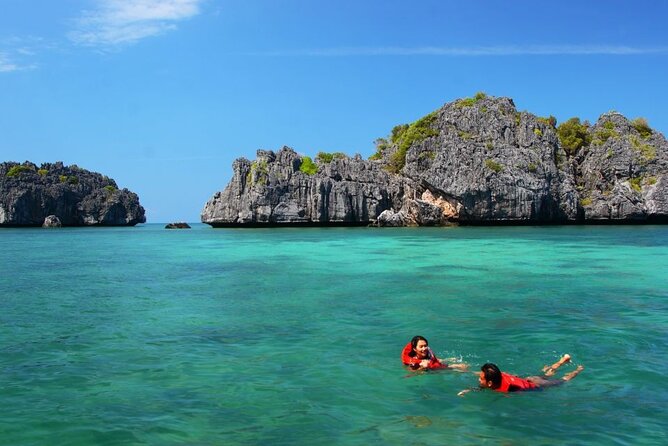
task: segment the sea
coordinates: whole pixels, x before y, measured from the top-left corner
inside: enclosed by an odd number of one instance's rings
[[[36,229],[0,228],[0,445],[17,445],[666,445],[668,434],[668,226],[569,226],[513,227],[216,229],[198,223],[185,230],[166,230],[160,223],[131,227]],[[482,389],[458,396],[459,390],[478,388],[477,373],[484,362],[494,362],[504,371],[522,376],[535,375],[566,352],[573,358],[558,371],[557,378],[581,365],[585,370],[566,384],[539,391],[505,394]],[[415,334],[425,336],[437,356],[469,364],[470,371],[413,372],[401,366],[400,351]]]

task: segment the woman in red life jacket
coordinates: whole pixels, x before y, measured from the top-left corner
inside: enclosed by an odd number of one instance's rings
[[[403,364],[408,366],[412,369],[417,370],[439,369],[450,368],[462,370],[466,370],[468,366],[464,363],[454,364],[449,364],[437,358],[433,351],[429,348],[427,339],[421,336],[414,336],[402,351],[402,360]]]
[[[523,378],[500,371],[497,365],[491,363],[487,363],[482,366],[479,375],[480,388],[488,388],[498,392],[511,392],[531,390],[560,385],[572,379],[585,368],[581,365],[560,379],[552,380],[546,378],[552,376],[559,367],[565,363],[570,361],[570,355],[566,354],[557,362],[551,366],[543,368],[544,375],[540,376],[531,376]],[[458,393],[459,397],[473,389],[467,389]]]

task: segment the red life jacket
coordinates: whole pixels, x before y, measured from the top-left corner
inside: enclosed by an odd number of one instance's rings
[[[422,360],[416,356],[410,356],[410,353],[413,351],[411,343],[409,342],[402,351],[402,361],[404,365],[407,365],[414,369],[418,369]],[[428,369],[432,369],[447,368],[447,364],[441,362],[434,354],[429,348],[427,358],[423,358],[429,360]]]
[[[525,379],[502,372],[501,371],[502,379],[500,387],[494,390],[501,392],[523,391],[538,388],[535,384]]]

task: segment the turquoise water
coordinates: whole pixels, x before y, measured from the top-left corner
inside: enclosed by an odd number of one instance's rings
[[[0,443],[10,445],[213,445],[258,444],[285,445],[386,445],[571,444],[660,445],[668,434],[668,389],[664,380],[668,366],[668,226],[609,227],[433,228],[407,229],[334,228],[226,230],[197,225],[191,230],[164,230],[160,224],[132,228],[0,229],[0,326]],[[529,376],[567,351],[574,359],[563,372],[583,363],[585,371],[565,386],[529,393],[506,395],[485,391],[458,397],[457,391],[478,384],[473,374],[453,372],[409,373],[400,365],[399,353],[414,334],[426,336],[439,357],[460,357],[474,367],[491,360],[508,372]]]

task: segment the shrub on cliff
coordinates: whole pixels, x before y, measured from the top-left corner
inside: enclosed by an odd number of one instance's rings
[[[557,127],[557,133],[562,146],[566,151],[568,153],[572,155],[574,154],[583,147],[589,145],[591,141],[591,137],[589,134],[587,125],[581,123],[579,118],[573,117]]]
[[[485,162],[485,166],[491,170],[497,173],[503,171],[504,167],[503,165],[491,159],[486,159]]]
[[[391,141],[398,146],[396,152],[392,154],[388,168],[391,172],[398,173],[404,167],[406,158],[407,151],[412,145],[425,139],[439,134],[438,130],[432,127],[437,118],[437,113],[433,112],[408,125],[406,124],[394,128],[392,132]]]
[[[379,138],[374,141],[374,143],[376,147],[376,152],[369,157],[370,160],[378,160],[382,159],[382,155],[385,150],[390,147],[390,143],[384,138]]]
[[[615,129],[615,124],[611,121],[607,121],[603,124],[603,128],[596,131],[593,138],[592,143],[596,145],[600,145],[604,144],[607,140],[611,138],[615,139],[619,138],[619,133]]]
[[[301,159],[301,164],[299,168],[300,171],[308,175],[312,175],[316,174],[318,170],[318,166],[313,162],[311,158],[307,156],[303,156]]]
[[[640,134],[643,139],[647,139],[652,135],[653,131],[645,118],[640,117],[633,120],[631,124],[636,131]]]
[[[16,165],[11,167],[8,171],[6,175],[8,177],[15,177],[20,175],[21,173],[33,171],[33,170],[30,166],[22,165]]]
[[[487,95],[483,92],[477,92],[473,98],[465,98],[460,100],[455,104],[460,108],[473,106],[474,105],[479,101],[487,97]]]
[[[343,159],[347,157],[344,153],[340,152],[329,153],[325,152],[319,152],[316,156],[316,161],[317,161],[324,164],[329,163],[335,159]]]
[[[646,161],[650,161],[656,158],[656,149],[652,145],[641,142],[636,135],[629,135],[629,141],[633,149],[641,154],[642,158]]]
[[[556,129],[557,125],[557,120],[554,116],[550,115],[550,116],[546,118],[544,117],[536,117],[537,121]]]

